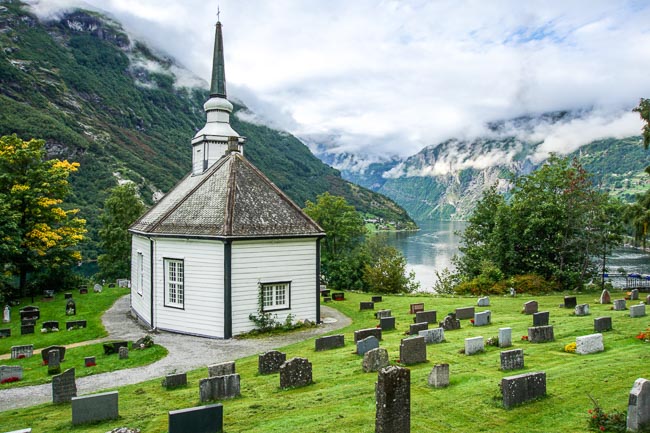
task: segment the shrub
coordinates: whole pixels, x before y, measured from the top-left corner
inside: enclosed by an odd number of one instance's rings
[[[512,281],[513,285],[518,293],[525,293],[533,295],[544,294],[557,290],[559,287],[555,281],[549,281],[536,274],[526,274],[522,275],[513,276]]]
[[[589,431],[602,432],[619,432],[623,433],[627,431],[627,416],[626,411],[620,411],[614,410],[608,413],[603,410],[595,399],[590,396],[590,398],[594,404],[594,408],[588,410],[589,418],[587,423]]]

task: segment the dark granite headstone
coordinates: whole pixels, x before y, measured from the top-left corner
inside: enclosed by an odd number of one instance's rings
[[[40,310],[38,307],[32,306],[27,306],[19,310],[21,320],[36,320],[40,319]]]
[[[360,310],[374,310],[374,303],[372,302],[360,302]]]
[[[118,350],[118,355],[120,360],[128,359],[129,357],[129,351],[128,346],[120,346]]]
[[[63,403],[71,401],[71,399],[77,395],[77,391],[75,379],[75,369],[73,368],[67,370],[63,373],[52,378],[52,393],[53,403]]]
[[[59,351],[60,356],[59,357],[60,362],[65,360],[66,347],[64,346],[50,346],[41,350],[42,359],[44,363],[48,360],[49,352],[53,350],[55,350]]]
[[[87,321],[85,320],[78,320],[74,321],[67,321],[66,324],[66,330],[69,330],[73,328],[86,328],[87,326]]]
[[[0,329],[0,338],[6,338],[11,336],[11,328],[4,328]]]
[[[612,318],[610,317],[600,317],[594,319],[594,331],[596,332],[600,332],[612,330]]]
[[[537,372],[535,373],[529,373],[513,376],[503,378],[501,382],[501,388],[503,399],[503,406],[508,409],[523,403],[540,398],[546,395],[546,376],[545,372]]]
[[[21,335],[34,334],[34,331],[35,325],[21,325]]]
[[[529,315],[531,315],[538,312],[538,302],[533,300],[529,301],[524,304],[524,314]]]
[[[382,329],[382,331],[387,331],[396,329],[395,328],[395,317],[381,317],[380,320],[380,329]]]
[[[207,405],[172,411],[168,412],[168,433],[219,433],[223,432],[223,408],[222,404]]]
[[[286,354],[275,350],[269,351],[262,354],[258,355],[258,371],[260,375],[272,374],[279,372],[280,367],[286,360]]]
[[[554,333],[552,324],[547,326],[531,327],[528,328],[528,341],[532,343],[541,343],[554,341]]]
[[[572,309],[576,307],[577,303],[577,298],[574,296],[565,296],[564,299],[564,308],[568,308]]]
[[[423,323],[419,323],[411,324],[409,328],[409,335],[418,335],[420,331],[428,329],[428,323],[426,322],[421,322]]]
[[[57,321],[44,321],[42,324],[42,328],[47,330],[60,329],[59,326],[59,322]]]
[[[354,341],[355,343],[362,339],[366,338],[371,335],[376,337],[379,340],[383,339],[382,338],[382,332],[381,328],[369,328],[365,329],[354,331]]]
[[[375,349],[379,347],[379,342],[374,336],[370,336],[366,338],[357,342],[356,345],[356,353],[359,355],[363,355],[370,350]]]
[[[550,312],[547,311],[543,312],[533,313],[533,326],[545,326],[549,325],[549,320]]]
[[[71,298],[67,301],[66,306],[66,315],[70,316],[72,315],[76,315],[76,305],[75,301]]]
[[[409,314],[415,314],[419,311],[424,311],[424,303],[413,303],[415,304],[410,304]]]
[[[344,293],[342,292],[335,292],[333,293],[332,294],[332,299],[335,301],[342,301],[346,298],[344,298]]]
[[[201,402],[238,397],[241,393],[240,380],[240,374],[231,374],[229,375],[211,377],[199,380],[199,386],[200,400]]]
[[[424,337],[416,336],[418,337],[411,337],[401,340],[400,349],[400,363],[406,365],[421,363],[427,361],[426,356],[426,343]]]
[[[318,351],[328,350],[337,348],[344,347],[345,343],[343,334],[334,335],[317,338],[315,341],[315,350]]]
[[[91,367],[96,365],[96,358],[95,356],[91,356],[89,357],[85,357],[84,360],[85,367]]]
[[[416,312],[416,315],[414,319],[414,323],[420,323],[425,322],[431,324],[436,324],[437,322],[437,311],[435,310],[430,310],[428,311]]]
[[[118,391],[107,392],[71,398],[72,414],[72,424],[77,425],[107,420],[114,420],[119,418]]]
[[[331,291],[328,289],[324,289],[320,290],[321,297],[330,297]]]
[[[208,377],[213,377],[229,375],[236,373],[236,368],[235,361],[228,361],[230,362],[225,362],[208,366]]]
[[[308,385],[312,383],[312,364],[305,358],[295,357],[281,365],[280,370],[280,388],[284,389],[294,387],[300,387]]]
[[[382,301],[382,296],[372,296],[371,299],[373,303],[383,302]]]
[[[472,305],[472,307],[456,308],[455,312],[456,318],[456,319],[460,320],[469,319],[474,319],[475,309]]]
[[[86,288],[80,288],[79,290],[79,294],[88,294],[88,289]]]
[[[376,384],[376,418],[375,433],[410,433],[410,369],[394,366],[390,366],[380,369],[378,375],[378,380]]]
[[[500,351],[501,370],[506,371],[511,370],[520,369],[524,368],[524,354],[523,349],[515,349],[501,352]]]
[[[57,350],[52,350],[48,352],[48,361],[47,366],[48,370],[48,374],[52,375],[61,373],[60,360],[60,352]]]
[[[64,299],[69,300],[67,299],[72,299],[73,296],[72,293],[67,292],[67,293],[64,294]]]

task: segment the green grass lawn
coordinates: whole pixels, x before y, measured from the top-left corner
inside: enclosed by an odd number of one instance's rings
[[[597,399],[603,408],[626,410],[630,388],[638,377],[650,377],[650,345],[634,338],[650,323],[648,317],[631,319],[627,311],[612,311],[610,305],[596,305],[598,294],[578,294],[578,303],[590,303],[591,316],[576,317],[558,306],[562,301],[562,295],[531,297],[491,297],[491,306],[486,308],[492,310],[492,325],[472,328],[468,320],[462,320],[462,329],[445,332],[447,343],[427,346],[428,362],[408,367],[411,371],[411,432],[586,432],[587,410],[592,407],[588,394]],[[374,432],[376,373],[362,373],[360,356],[354,354],[353,330],[377,326],[372,311],[358,311],[359,301],[370,299],[370,295],[346,293],[346,301],[330,303],[355,320],[353,325],[336,332],[345,334],[346,347],[324,352],[314,352],[314,339],[282,348],[289,358],[297,356],[309,358],[313,365],[314,384],[303,388],[279,390],[279,375],[258,376],[256,355],[237,361],[237,372],[241,375],[242,397],[224,401],[224,432],[304,433],[323,432]],[[167,432],[167,411],[199,405],[198,381],[208,375],[205,368],[188,373],[188,387],[167,391],[162,388],[159,379],[119,388],[120,420],[72,428],[70,405],[42,405],[26,409],[7,411],[2,415],[4,430],[32,427],[34,431],[103,433],[118,426],[137,427],[148,433]],[[385,333],[381,346],[388,349],[392,364],[399,358],[399,343],[412,320],[407,308],[410,303],[424,302],[426,309],[437,309],[439,319],[456,308],[475,305],[477,298],[418,296],[384,296],[384,302],[376,305],[376,309],[392,309],[399,329]],[[537,371],[546,371],[548,397],[510,410],[502,409],[498,384],[504,376]],[[500,371],[499,348],[489,346],[484,353],[469,356],[459,353],[467,337],[482,336],[486,338],[496,336],[500,327],[513,327],[513,348],[524,348],[525,369],[509,372]],[[563,347],[580,336],[593,333],[593,318],[607,315],[612,317],[614,330],[604,333],[605,352],[583,356],[564,352]],[[550,311],[550,322],[554,327],[556,342],[533,344],[520,339],[532,324],[532,317],[520,313],[523,303],[532,299],[540,301],[540,311]],[[451,383],[448,388],[435,389],[427,386],[427,377],[435,363],[449,363]],[[613,299],[620,299],[621,293],[613,293]]]

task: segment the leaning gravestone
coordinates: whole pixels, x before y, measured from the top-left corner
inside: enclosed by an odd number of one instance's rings
[[[376,386],[376,418],[375,433],[410,433],[410,369],[394,366],[390,366],[379,370]]]
[[[532,343],[541,343],[554,341],[554,333],[552,324],[547,326],[531,327],[528,328],[528,341]]]
[[[627,421],[627,429],[630,431],[637,431],[642,427],[650,424],[650,381],[643,378],[638,378],[635,382],[629,395]]]
[[[404,339],[401,340],[400,349],[400,363],[407,365],[426,362],[426,344],[423,337],[418,336]]]
[[[23,345],[19,346],[11,346],[11,359],[17,359],[28,358],[33,356],[33,349],[34,349],[33,345]]]
[[[500,352],[501,370],[506,371],[524,368],[524,354],[523,349],[515,349],[511,350],[505,351]]]
[[[107,420],[119,419],[118,400],[118,391],[102,393],[71,398],[72,414],[72,424],[77,425]]]
[[[474,318],[475,312],[475,308],[473,307],[466,307],[462,308],[456,308],[455,313],[457,319],[459,320],[470,319]]]
[[[504,408],[508,409],[523,403],[540,398],[546,395],[546,376],[545,372],[537,372],[535,373],[529,373],[513,376],[503,378],[501,382],[501,388]]]
[[[428,323],[426,322],[421,322],[423,323],[419,323],[411,324],[409,327],[409,335],[417,335],[420,331],[428,329]]]
[[[0,382],[6,381],[8,379],[18,380],[22,380],[23,376],[23,366],[10,366],[0,365]]]
[[[187,385],[187,373],[177,373],[175,374],[170,374],[166,375],[162,382],[162,386],[167,389],[173,389],[178,387]]]
[[[294,387],[300,387],[308,385],[312,383],[312,364],[305,358],[294,357],[291,360],[284,362],[280,368],[280,388],[284,389]]]
[[[524,314],[529,315],[531,315],[538,312],[538,302],[533,300],[529,301],[524,304]]]
[[[172,411],[168,411],[168,433],[221,433],[223,430],[223,408],[222,404],[213,404]]]
[[[460,324],[460,320],[456,319],[456,318],[455,314],[451,313],[453,314],[448,315],[444,318],[442,322],[438,323],[440,324],[438,325],[446,331],[460,329],[461,325]]]
[[[630,293],[630,300],[638,300],[639,298],[639,290],[637,289],[632,289]]]
[[[224,399],[237,397],[240,396],[240,374],[230,374],[228,375],[211,377],[199,380],[199,388],[200,400],[201,402]]]
[[[345,343],[343,334],[337,334],[339,335],[334,335],[317,338],[315,341],[315,351],[320,351],[329,350],[337,348],[344,347]]]
[[[372,302],[360,302],[360,310],[374,310],[374,303]]]
[[[371,372],[378,371],[382,368],[389,366],[389,360],[388,351],[384,348],[377,347],[366,352],[363,359],[362,364],[362,368],[364,372]]]
[[[484,350],[484,339],[481,335],[477,337],[467,338],[465,340],[465,355],[471,355],[485,351]]]
[[[590,314],[589,305],[590,304],[580,304],[576,306],[574,312],[576,317],[577,316],[585,316]]]
[[[371,335],[375,337],[379,340],[383,339],[382,338],[382,330],[379,328],[369,328],[365,329],[354,331],[354,341],[355,343],[362,339],[366,338]]]
[[[512,346],[512,328],[508,327],[506,328],[499,328],[498,332],[498,336],[499,346],[501,348],[509,347]]]
[[[70,402],[72,398],[77,395],[77,391],[75,379],[75,369],[71,368],[59,375],[52,377],[52,393],[53,403],[61,403]]]
[[[486,326],[491,324],[491,311],[489,310],[485,310],[487,311],[479,312],[475,313],[474,318],[474,326]]]
[[[394,330],[396,325],[395,324],[395,317],[381,317],[380,320],[380,328],[383,332],[384,331]]]
[[[599,301],[600,304],[610,304],[611,302],[611,296],[608,290],[607,289],[603,289]]]
[[[631,318],[640,317],[644,317],[646,314],[645,308],[645,304],[641,304],[639,305],[634,305],[629,308]]]
[[[359,355],[363,355],[370,350],[375,349],[379,347],[379,342],[374,336],[370,336],[366,338],[357,342],[356,345],[356,353]]]
[[[489,297],[480,297],[477,302],[477,306],[482,307],[486,307],[490,305],[490,301]]]
[[[612,318],[610,317],[600,317],[594,319],[594,328],[595,332],[600,332],[612,330]]]
[[[614,300],[614,310],[617,311],[621,311],[626,310],[626,300],[624,299]]]
[[[414,323],[420,323],[425,322],[429,324],[436,324],[437,322],[437,311],[435,310],[430,310],[428,311],[424,311],[418,312],[417,311],[414,319]]]
[[[589,335],[577,337],[576,340],[576,353],[581,354],[589,354],[604,351],[603,338],[602,334],[598,333]]]
[[[271,374],[279,372],[281,366],[286,360],[286,354],[275,350],[272,350],[259,355],[258,358],[258,371],[260,375]]]
[[[574,296],[565,296],[564,299],[564,308],[575,308],[577,304],[577,298]]]
[[[236,368],[235,361],[230,361],[222,363],[215,364],[208,366],[208,377],[213,377],[231,375],[236,373]]]
[[[546,311],[544,312],[538,312],[533,314],[533,326],[545,326],[549,325],[549,320],[550,312]]]
[[[449,377],[449,364],[445,363],[441,364],[436,364],[433,368],[428,377],[428,385],[438,388],[442,387],[446,387],[450,384]]]
[[[434,344],[441,343],[445,341],[444,330],[443,328],[433,328],[435,329],[430,329],[419,331],[418,335],[424,338],[426,344]]]

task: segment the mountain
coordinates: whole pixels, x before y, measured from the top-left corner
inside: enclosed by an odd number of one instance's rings
[[[54,21],[40,22],[21,1],[13,0],[0,3],[0,135],[15,133],[24,139],[45,138],[48,156],[81,162],[80,170],[71,178],[73,190],[70,205],[80,208],[80,215],[88,220],[88,239],[83,248],[85,258],[95,258],[98,252],[98,217],[109,190],[120,182],[131,181],[136,183],[145,202],[151,204],[191,169],[191,137],[206,123],[202,104],[208,99],[207,84],[200,88],[189,86],[199,81],[170,58],[137,41],[131,40],[118,23],[97,13],[83,10],[70,11]],[[397,227],[416,227],[404,210],[390,199],[342,179],[339,172],[318,160],[302,142],[290,134],[245,121],[249,113],[244,104],[236,102],[231,124],[247,141],[244,154],[300,206],[326,191],[343,196],[362,213],[396,222]]]

